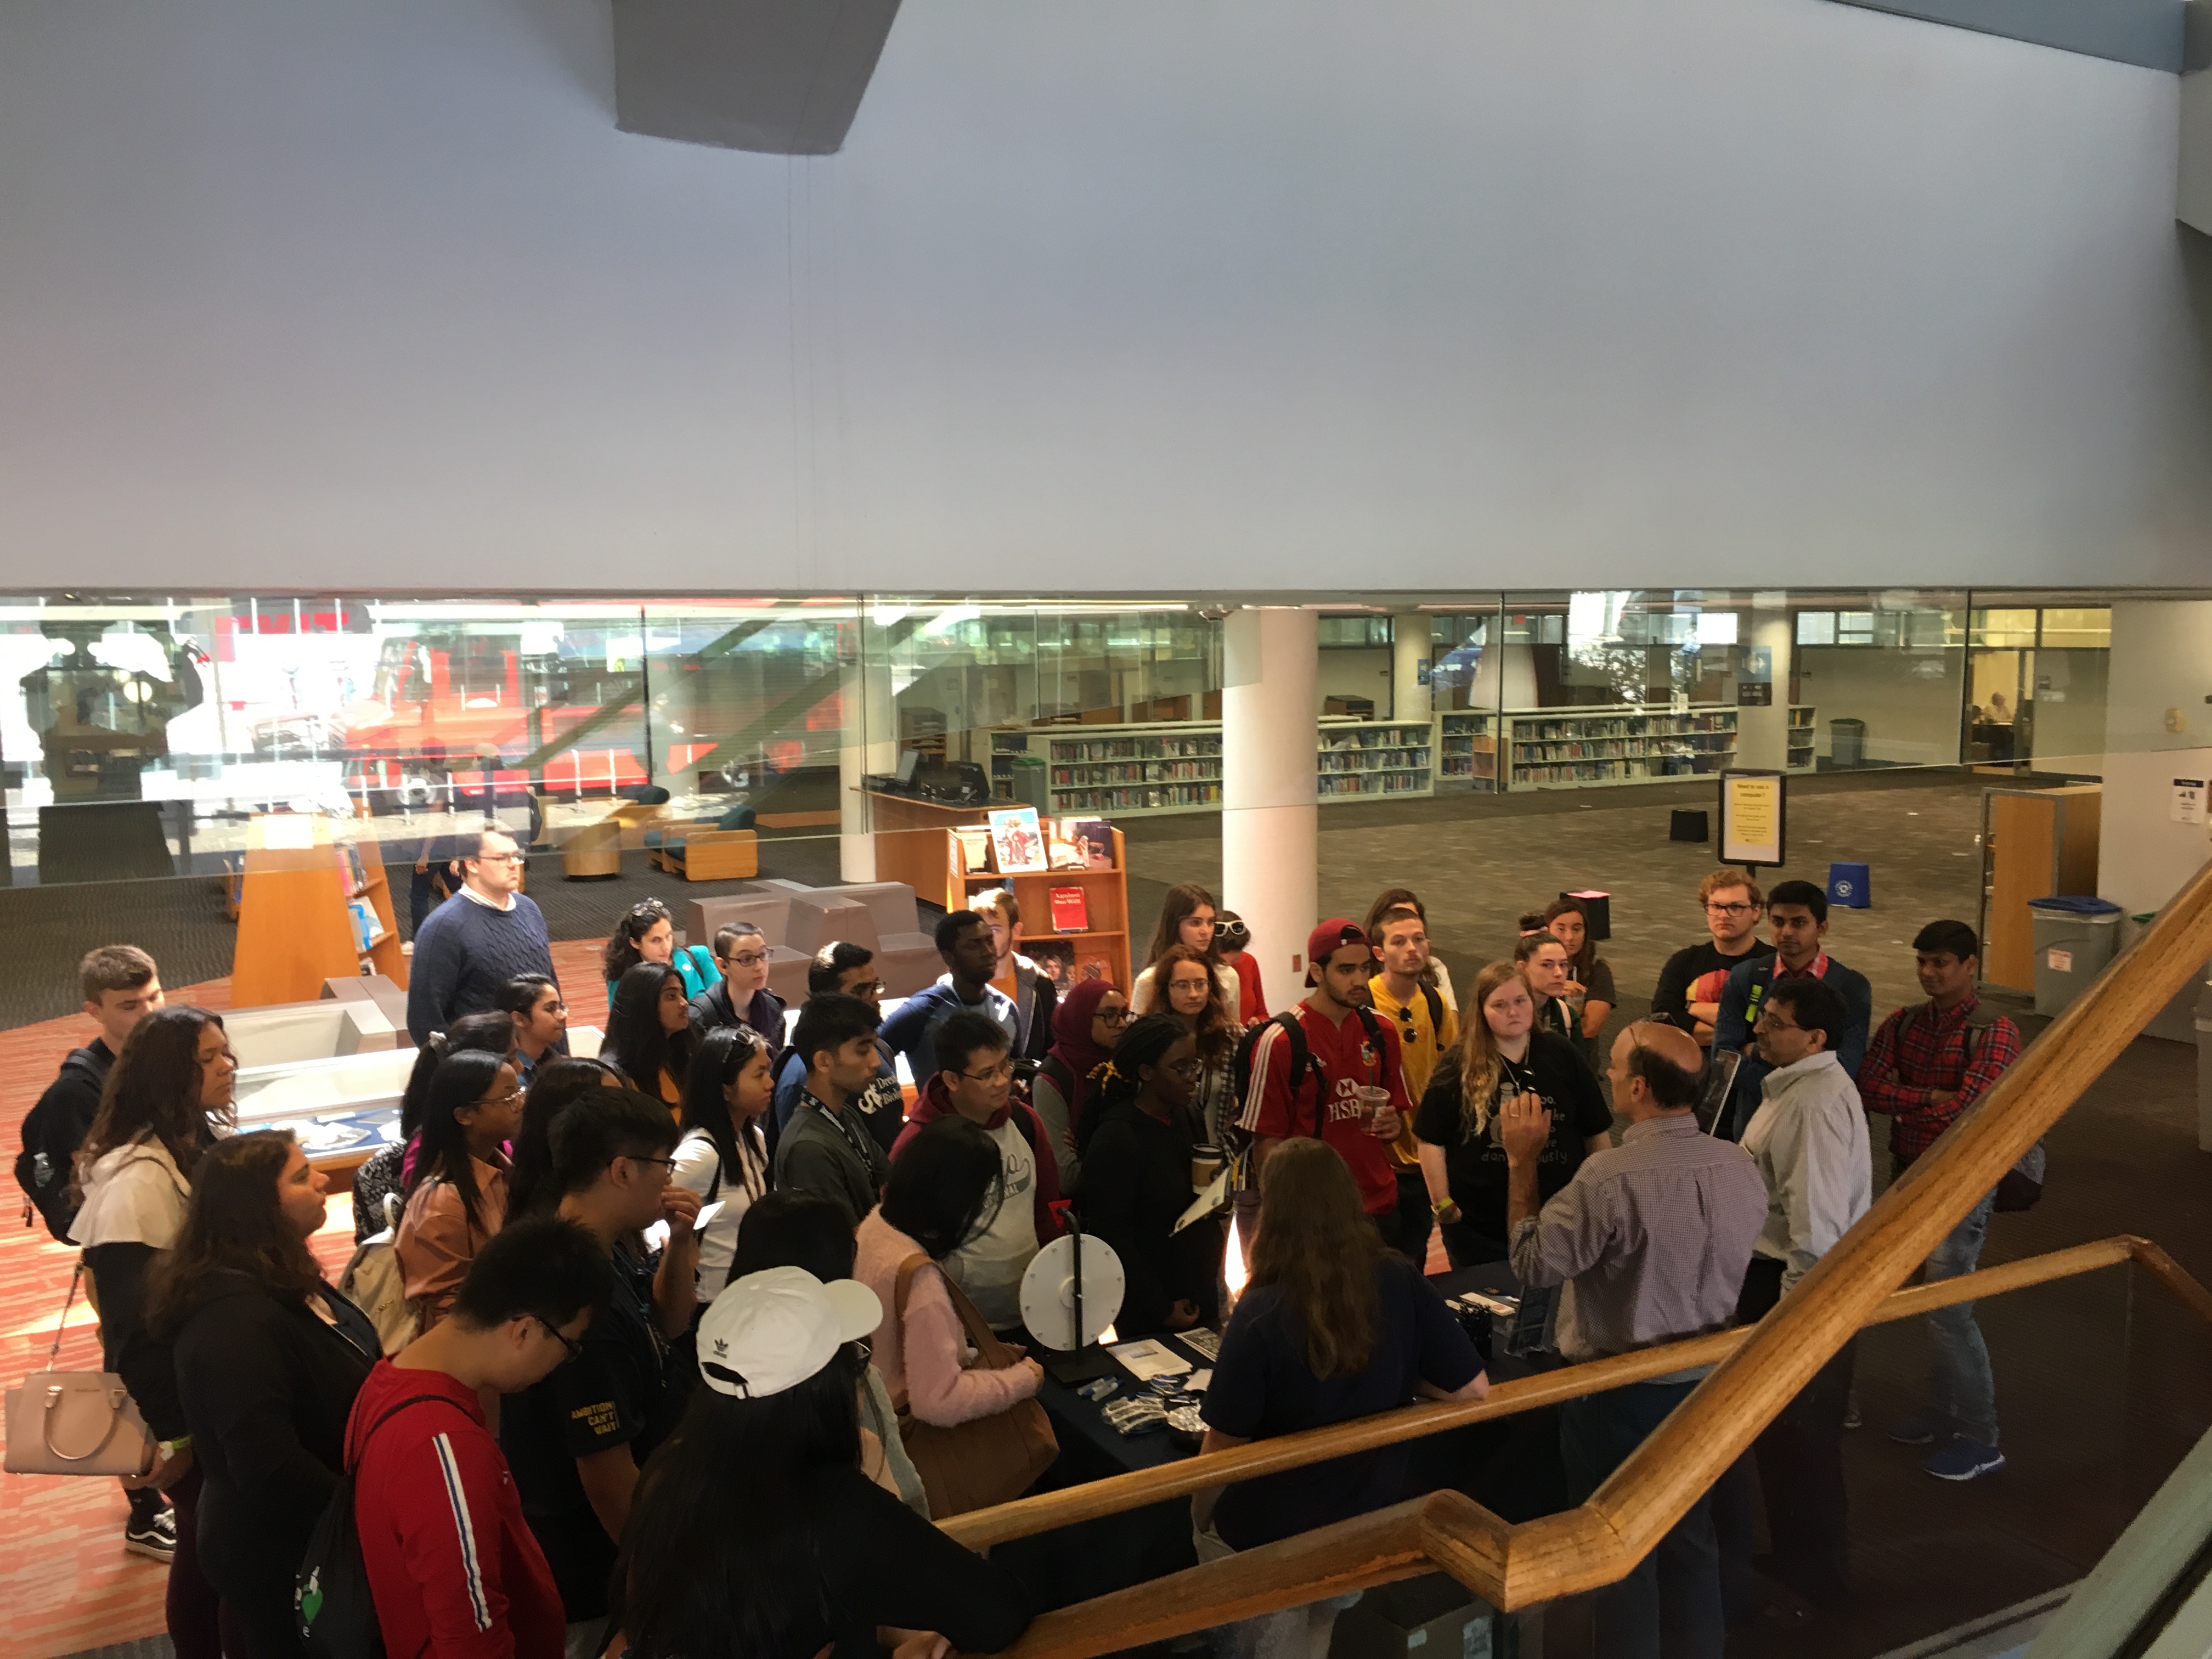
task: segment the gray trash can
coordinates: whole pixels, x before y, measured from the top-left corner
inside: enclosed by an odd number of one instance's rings
[[[2062,1012],[2112,959],[2116,949],[2122,907],[2105,899],[2082,896],[2053,896],[2029,902],[2033,937],[2035,1012],[2051,1017]]]
[[[1831,719],[1831,765],[1837,769],[1857,769],[1864,763],[1866,722],[1855,718]]]

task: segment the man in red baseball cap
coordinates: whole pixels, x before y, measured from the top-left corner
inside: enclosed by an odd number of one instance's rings
[[[1397,1033],[1371,1009],[1367,982],[1375,970],[1372,948],[1364,930],[1349,920],[1334,917],[1318,925],[1308,938],[1306,982],[1312,989],[1302,1003],[1263,1027],[1251,1053],[1249,1082],[1240,1123],[1255,1139],[1255,1168],[1262,1165],[1275,1143],[1293,1135],[1322,1138],[1344,1158],[1360,1188],[1364,1206],[1388,1243],[1395,1245],[1397,1183],[1389,1151],[1413,1106],[1407,1097]]]

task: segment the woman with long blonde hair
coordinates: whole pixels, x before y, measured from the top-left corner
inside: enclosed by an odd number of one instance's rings
[[[1451,1265],[1455,1268],[1502,1261],[1507,1256],[1507,1162],[1497,1126],[1498,1109],[1510,1095],[1535,1094],[1550,1113],[1553,1130],[1538,1169],[1540,1195],[1545,1200],[1567,1184],[1585,1156],[1610,1144],[1611,1113],[1591,1072],[1566,1039],[1536,1029],[1534,997],[1514,962],[1486,964],[1474,981],[1459,1045],[1439,1061],[1417,1113],[1414,1127],[1422,1171]]]
[[[1207,1427],[1202,1450],[1225,1450],[1262,1436],[1291,1433],[1393,1409],[1419,1398],[1480,1399],[1489,1389],[1480,1354],[1417,1269],[1382,1243],[1344,1159],[1323,1140],[1285,1139],[1262,1166],[1262,1208],[1249,1286],[1229,1321],[1201,1412]],[[1400,1445],[1200,1492],[1193,1505],[1200,1560],[1216,1559],[1392,1504],[1407,1494],[1411,1447]],[[1240,1656],[1307,1650],[1296,1638],[1311,1638],[1311,1651],[1323,1651],[1337,1612],[1354,1596],[1261,1616],[1232,1627],[1228,1652]]]

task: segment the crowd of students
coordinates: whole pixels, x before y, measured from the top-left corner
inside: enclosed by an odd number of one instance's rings
[[[36,1114],[69,1176],[32,1194],[85,1255],[106,1352],[160,1443],[157,1465],[132,1487],[127,1546],[171,1559],[168,1623],[181,1659],[294,1659],[297,1548],[348,1470],[387,1653],[763,1654],[997,1648],[1032,1611],[1023,1585],[926,1524],[975,1500],[974,1425],[1015,1422],[1044,1378],[1019,1348],[1023,1272],[1074,1215],[1122,1261],[1121,1338],[1216,1323],[1224,1281],[1221,1221],[1185,1226],[1194,1153],[1225,1158],[1249,1269],[1203,1407],[1210,1449],[1488,1385],[1480,1358],[1424,1279],[1434,1233],[1453,1267],[1508,1261],[1532,1299],[1555,1295],[1558,1350],[1576,1363],[1761,1317],[1868,1206],[1872,1176],[1864,1109],[1888,1115],[1900,1171],[2019,1054],[2018,1031],[1977,1005],[1973,930],[1936,921],[1914,941],[1924,1001],[1869,1028],[1868,981],[1826,955],[1820,890],[1717,871],[1699,889],[1709,936],[1670,957],[1641,1018],[1598,1053],[1620,996],[1578,901],[1531,912],[1512,951],[1456,991],[1407,889],[1312,930],[1304,999],[1270,1017],[1242,923],[1195,885],[1174,888],[1133,986],[1086,981],[1061,1000],[1019,952],[1019,910],[995,892],[936,926],[945,976],[884,1018],[870,951],[837,942],[817,955],[789,1039],[759,932],[740,925],[685,950],[658,901],[628,911],[605,946],[611,1012],[599,1058],[572,1059],[550,960],[493,982],[463,947],[453,954],[403,1102],[399,1139],[356,1174],[356,1304],[326,1280],[305,1243],[325,1221],[324,1180],[285,1133],[235,1133],[232,1058],[219,1014],[165,1006],[152,959],[123,945],[84,958],[83,996],[103,1035],[72,1055]],[[1776,1581],[1820,1603],[1846,1594],[1840,1437],[1852,1407],[1848,1346],[1634,1576],[1600,1597],[1603,1649],[1702,1652],[1757,1599],[1748,1548],[1763,1487]],[[1193,1516],[1201,1558],[1245,1549],[1395,1500],[1410,1471],[1390,1452],[1204,1493]],[[1968,1306],[1933,1316],[1930,1403],[1892,1431],[1951,1480],[2001,1468],[1989,1358]],[[1570,1490],[1586,1497],[1695,1383],[1689,1375],[1575,1401],[1561,1430]],[[1321,1638],[1325,1607],[1240,1625],[1222,1640],[1255,1655]],[[513,966],[513,886],[441,906],[493,939]],[[1930,1278],[1972,1271],[1996,1200],[1992,1194],[1927,1263]],[[516,869],[487,832],[465,872],[494,889]],[[371,1297],[376,1253],[388,1251],[391,1296]]]

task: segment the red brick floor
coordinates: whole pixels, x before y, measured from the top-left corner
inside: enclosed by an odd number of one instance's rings
[[[167,1569],[123,1551],[120,1540],[127,1508],[118,1485],[106,1479],[0,1476],[0,1606],[6,1608],[0,1659],[41,1659],[161,1633]],[[9,1181],[0,1218],[0,1377],[9,1389],[44,1365],[75,1263],[76,1251],[51,1239],[41,1223],[20,1225],[21,1196]],[[21,1121],[53,1077],[64,1054],[97,1035],[93,1022],[79,1017],[43,1022],[0,1033],[0,1143],[11,1157],[19,1146]],[[553,947],[556,974],[568,994],[574,1023],[605,1026],[605,995],[598,965],[601,940],[558,942]],[[70,1312],[58,1362],[64,1370],[97,1370],[101,1365],[93,1315],[80,1296]],[[314,1242],[317,1255],[332,1273],[343,1266],[353,1246],[350,1196],[342,1189],[331,1193],[329,1222]],[[224,1009],[230,1006],[228,980],[172,988],[169,1003]]]

